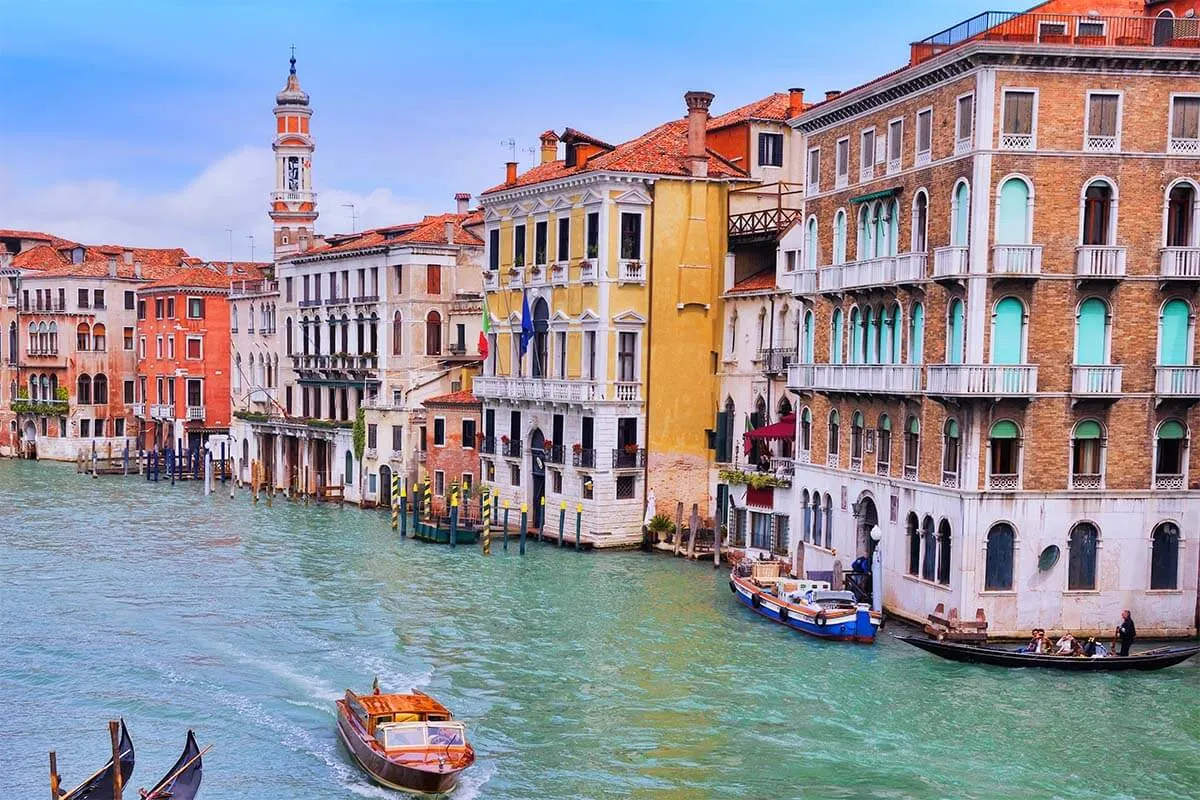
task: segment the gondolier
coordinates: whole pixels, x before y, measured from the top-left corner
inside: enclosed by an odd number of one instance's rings
[[[1122,610],[1122,621],[1116,630],[1116,635],[1120,643],[1119,656],[1128,656],[1130,647],[1136,636],[1136,629],[1129,610]]]

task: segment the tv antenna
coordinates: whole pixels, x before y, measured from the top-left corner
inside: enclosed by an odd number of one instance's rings
[[[356,232],[356,227],[357,217],[355,204],[351,203],[342,204],[342,207],[350,208],[350,213],[352,225],[351,230],[352,234]]]
[[[247,237],[249,241],[250,253],[250,261],[253,262],[254,260],[254,253],[255,247],[254,238],[255,238],[253,234],[249,234]]]
[[[225,229],[228,235],[229,253],[229,259],[231,263],[234,261],[233,244],[233,229],[227,226]]]
[[[516,162],[517,160],[516,154],[517,150],[517,144],[514,138],[508,138],[510,139],[500,141],[501,146],[509,148],[510,152],[510,161]]]

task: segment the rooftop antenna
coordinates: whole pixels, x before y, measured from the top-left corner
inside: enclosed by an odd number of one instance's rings
[[[342,207],[350,208],[350,213],[352,225],[351,233],[356,233],[356,225],[357,217],[355,205],[352,203],[348,203],[346,204],[342,204]]]
[[[520,148],[522,152],[530,154],[531,158],[535,153],[539,152],[537,148],[531,146],[529,147]]]
[[[233,229],[230,227],[226,227],[225,230],[228,234],[229,252],[229,259],[231,263],[234,261],[233,244]]]
[[[517,160],[516,154],[517,150],[516,140],[510,137],[509,139],[500,141],[501,146],[509,148],[510,152],[510,161],[516,162]]]
[[[249,239],[250,253],[250,261],[254,263],[254,251],[255,247],[254,238],[255,238],[253,234],[250,234],[246,237]]]

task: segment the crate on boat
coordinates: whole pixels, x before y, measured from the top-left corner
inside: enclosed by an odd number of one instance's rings
[[[928,621],[924,627],[925,634],[940,640],[959,641],[986,641],[988,624],[983,608],[977,608],[974,620],[960,620],[958,608],[951,608],[947,616],[944,603],[938,603],[932,613],[928,615]]]

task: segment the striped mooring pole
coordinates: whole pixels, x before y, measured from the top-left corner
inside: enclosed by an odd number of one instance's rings
[[[399,496],[400,533],[401,539],[406,538],[408,514],[407,507],[407,481],[406,477],[401,485],[400,483]]]
[[[482,490],[482,506],[481,510],[482,532],[482,551],[485,556],[490,555],[491,549],[491,517],[492,507],[490,494],[490,490],[485,486]]]
[[[451,488],[449,513],[450,517],[450,528],[449,539],[451,548],[455,548],[457,544],[457,527],[459,503],[459,489],[457,484],[452,484]]]
[[[509,501],[507,499],[503,501],[503,508],[504,512],[503,519],[503,549],[507,551],[508,527],[508,521],[510,505]]]
[[[391,477],[391,527],[393,531],[397,530],[399,526],[399,474],[393,473]]]

